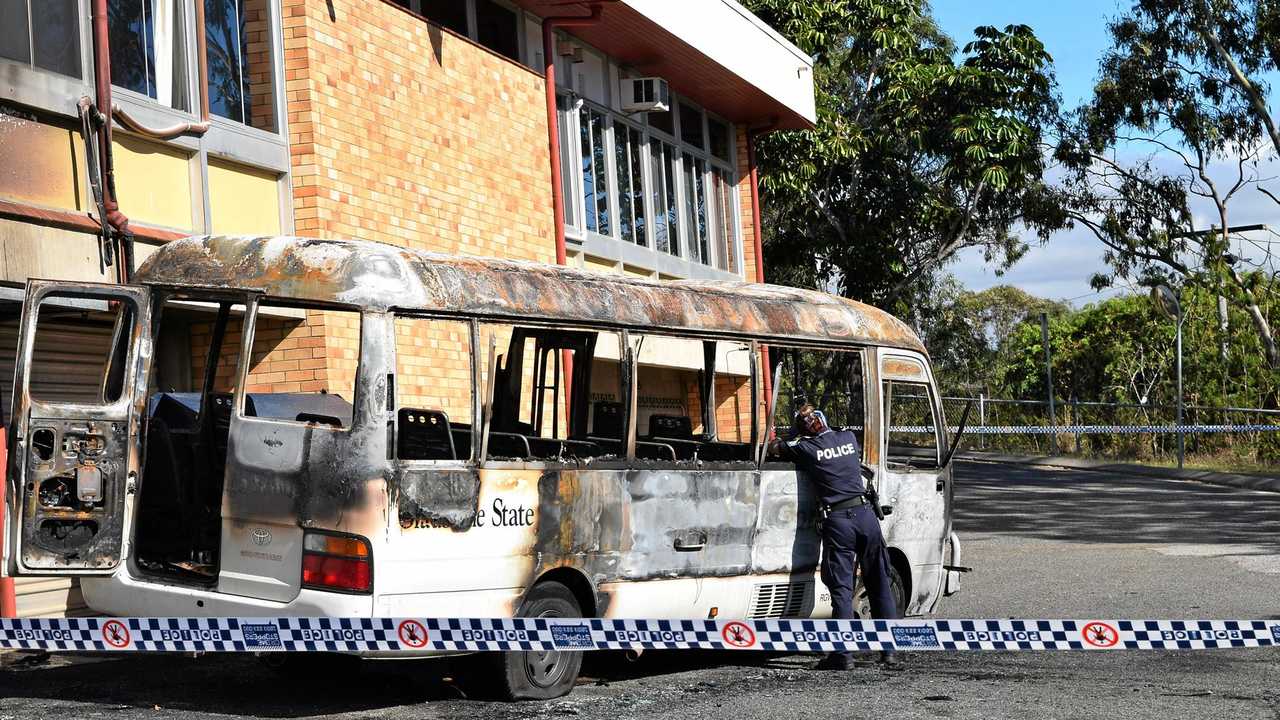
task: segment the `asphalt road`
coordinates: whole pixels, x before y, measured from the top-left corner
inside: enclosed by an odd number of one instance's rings
[[[846,673],[812,672],[816,657],[694,652],[647,654],[635,663],[594,655],[580,686],[567,699],[535,704],[500,704],[467,699],[452,678],[468,671],[465,663],[395,661],[314,668],[286,681],[248,657],[137,656],[107,659],[57,657],[32,668],[15,667],[11,657],[0,671],[0,720],[70,717],[197,718],[239,715],[278,718],[582,717],[613,720],[620,717],[795,718],[831,717],[954,718],[1280,718],[1280,650],[1222,650],[1198,652],[1026,653],[922,653],[909,656],[905,673],[860,668]],[[963,463],[957,485],[957,525],[965,543],[965,563],[975,566],[961,594],[943,601],[940,617],[1073,617],[1272,618],[1280,616],[1280,495],[1151,478]]]

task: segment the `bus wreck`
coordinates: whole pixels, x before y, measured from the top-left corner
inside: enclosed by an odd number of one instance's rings
[[[959,541],[951,530],[951,471],[942,409],[925,350],[907,325],[882,312],[842,298],[805,290],[744,283],[645,280],[529,263],[443,256],[375,243],[279,237],[195,237],[165,244],[126,286],[34,281],[28,284],[15,381],[4,566],[13,574],[77,574],[90,607],[116,615],[215,615],[685,617],[823,617],[831,610],[818,574],[817,504],[812,489],[792,465],[765,456],[774,405],[783,418],[796,394],[820,399],[833,423],[856,430],[889,513],[884,524],[900,611],[923,615],[958,587]],[[71,307],[111,317],[115,330],[103,356],[100,395],[62,398],[37,379],[54,342],[42,336],[41,321]],[[512,697],[551,697],[569,691],[581,660],[572,653],[511,653],[501,659],[503,686]]]

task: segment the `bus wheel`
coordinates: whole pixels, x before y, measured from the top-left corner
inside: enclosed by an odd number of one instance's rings
[[[889,571],[890,588],[899,619],[905,617],[907,605],[905,583],[896,567],[890,562]],[[860,575],[854,588],[855,610],[860,619],[871,619],[871,610],[869,597]]]
[[[582,652],[528,650],[505,652],[500,654],[501,686],[509,700],[544,700],[564,696],[571,691],[581,668]],[[522,617],[581,617],[581,610],[572,592],[560,582],[549,581],[533,586],[517,614]]]

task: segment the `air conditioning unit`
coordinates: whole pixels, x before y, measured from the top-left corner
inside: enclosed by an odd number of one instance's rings
[[[664,79],[657,77],[641,77],[622,79],[621,104],[623,112],[666,112],[670,110],[670,94],[668,84]]]

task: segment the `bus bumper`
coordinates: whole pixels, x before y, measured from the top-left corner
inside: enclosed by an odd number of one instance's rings
[[[959,592],[961,584],[961,574],[970,569],[961,565],[962,557],[961,544],[957,534],[953,531],[948,536],[948,555],[950,562],[944,566],[945,573],[944,588],[944,596],[951,596]]]

